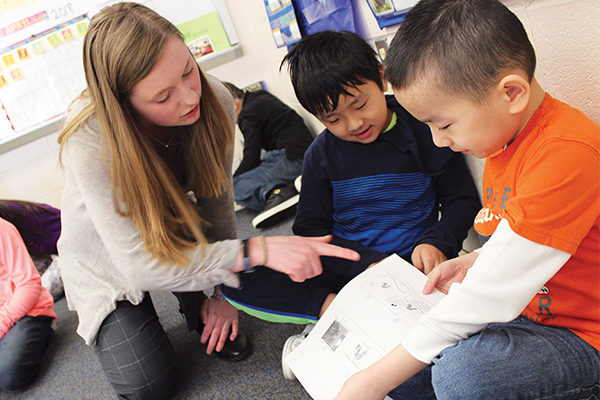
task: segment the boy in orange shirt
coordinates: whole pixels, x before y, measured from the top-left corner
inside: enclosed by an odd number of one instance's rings
[[[336,399],[381,399],[390,391],[391,398],[473,399],[536,398],[592,398],[599,395],[600,371],[600,127],[589,120],[585,115],[545,93],[534,77],[535,53],[518,18],[497,0],[422,0],[409,12],[391,44],[386,61],[385,77],[391,84],[398,102],[417,118],[429,125],[436,145],[487,159],[483,182],[484,207],[475,219],[476,231],[491,238],[476,252],[441,263],[431,272],[423,293],[429,293],[436,286],[449,295],[429,311],[395,349],[375,364],[349,378]]]

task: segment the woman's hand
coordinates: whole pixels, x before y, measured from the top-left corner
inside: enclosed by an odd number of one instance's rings
[[[434,267],[448,259],[439,249],[432,245],[423,243],[425,244],[420,244],[415,247],[412,253],[411,258],[414,266],[425,274],[429,274]]]
[[[475,251],[468,254],[442,262],[433,269],[428,275],[428,279],[423,290],[423,294],[430,294],[435,287],[442,292],[447,294],[452,284],[456,282],[462,282],[468,270],[474,263],[478,255]]]
[[[283,236],[264,237],[265,242],[266,254],[262,254],[259,243],[255,245],[260,248],[254,251],[259,254],[254,260],[266,260],[265,265],[274,270],[287,274],[293,282],[301,282],[321,274],[322,268],[319,256],[330,256],[343,258],[355,261],[360,260],[360,255],[355,251],[334,245],[330,244],[331,235],[319,237]],[[252,240],[258,242],[259,239],[254,238]]]
[[[215,349],[217,352],[221,351],[228,338],[234,341],[238,334],[238,310],[226,301],[216,299],[212,297],[204,301],[202,308],[201,315],[204,326],[201,336],[201,343],[207,344],[206,352],[210,355]]]

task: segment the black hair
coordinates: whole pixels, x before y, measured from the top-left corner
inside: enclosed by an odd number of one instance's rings
[[[406,88],[419,79],[435,78],[442,90],[448,93],[459,94],[477,102],[483,101],[493,86],[504,71],[514,68],[524,70],[527,74],[530,82],[533,78],[536,62],[535,53],[521,22],[507,7],[497,0],[422,0],[407,13],[390,45],[385,62],[385,77],[395,89]]]
[[[374,49],[357,34],[345,31],[338,32],[330,31],[322,31],[310,35],[300,40],[284,58],[281,64],[280,70],[286,62],[289,67],[291,80],[297,99],[306,110],[317,116],[321,114],[330,112],[336,109],[340,95],[349,95],[348,88],[355,88],[360,85],[373,81],[383,90],[384,86],[381,74],[381,65]]]
[[[232,96],[234,98],[239,99],[243,99],[244,97],[245,92],[232,83],[225,81],[220,82],[226,87]]]

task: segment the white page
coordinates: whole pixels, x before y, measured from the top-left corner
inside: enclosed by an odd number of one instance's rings
[[[438,291],[426,296],[421,293],[427,279],[420,271],[396,255],[392,255],[356,277],[343,288],[304,341],[286,357],[286,361],[302,385],[315,400],[329,400],[335,397],[345,381],[354,373],[371,365],[397,346],[422,316],[445,295]]]

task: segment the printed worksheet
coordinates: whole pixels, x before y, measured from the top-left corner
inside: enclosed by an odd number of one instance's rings
[[[445,296],[438,291],[426,296],[421,293],[427,279],[425,275],[397,255],[392,255],[356,277],[343,288],[305,340],[287,356],[286,361],[302,385],[315,400],[331,400],[338,393],[346,379],[356,372],[369,366],[381,358],[401,342],[404,337],[417,322],[419,318]]]

